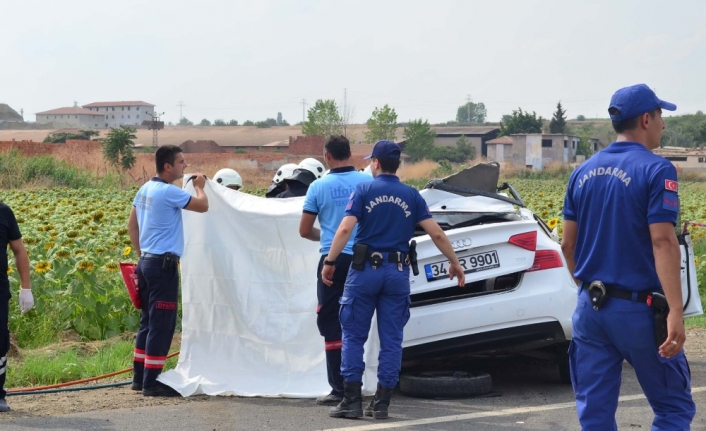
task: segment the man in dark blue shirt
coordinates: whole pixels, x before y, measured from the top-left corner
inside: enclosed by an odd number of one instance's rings
[[[655,414],[652,430],[687,430],[695,414],[695,406],[691,396],[689,367],[682,348],[685,340],[680,275],[680,251],[674,229],[679,210],[677,171],[669,161],[652,153],[659,146],[664,123],[661,109],[675,111],[676,105],[661,100],[644,84],[619,89],[610,100],[609,113],[618,136],[616,141],[577,168],[570,178],[563,210],[564,218],[562,249],[568,265],[580,287],[578,303],[573,319],[573,337],[569,353],[572,379],[580,424],[583,430],[618,430],[614,415],[617,409],[623,360],[627,360],[634,368],[640,384]],[[667,320],[668,338],[659,346],[655,340],[655,310],[650,307],[655,297],[652,292],[664,292],[670,310]]]
[[[459,286],[465,286],[464,272],[446,235],[434,220],[425,202],[417,190],[402,183],[395,174],[400,164],[400,147],[392,141],[378,141],[368,159],[372,159],[371,169],[375,181],[359,184],[351,196],[343,219],[335,235],[322,270],[322,279],[325,284],[332,286],[336,261],[346,245],[357,223],[353,260],[340,301],[340,318],[342,330],[342,360],[341,373],[344,378],[344,398],[338,406],[332,407],[329,414],[333,417],[355,418],[363,416],[361,392],[364,367],[363,348],[369,333],[373,313],[377,312],[378,330],[381,348],[379,356],[377,393],[365,411],[366,415],[379,419],[387,418],[392,392],[398,381],[402,355],[403,329],[409,318],[410,293],[409,272],[409,243],[418,224],[428,233],[434,243],[450,261],[449,278],[457,277]],[[362,265],[356,265],[357,257],[366,245],[368,250],[363,254]]]

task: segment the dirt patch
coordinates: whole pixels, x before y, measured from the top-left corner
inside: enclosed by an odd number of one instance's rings
[[[129,386],[121,387],[49,394],[14,396],[7,397],[7,401],[12,410],[6,413],[0,413],[0,421],[4,419],[15,419],[23,417],[43,417],[102,410],[107,410],[164,405],[174,405],[197,402],[204,402],[213,398],[206,396],[196,396],[187,398],[145,397],[139,392],[132,391]]]

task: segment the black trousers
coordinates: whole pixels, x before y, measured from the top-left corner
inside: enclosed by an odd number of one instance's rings
[[[6,380],[7,370],[7,356],[10,346],[9,317],[9,300],[11,296],[10,294],[9,287],[0,287],[0,399],[5,399],[6,393],[4,386]]]
[[[133,367],[134,372],[133,381],[141,385],[145,388],[151,388],[157,385],[156,379],[163,369],[174,334],[177,318],[179,283],[179,272],[176,264],[164,268],[162,258],[143,258],[139,260],[137,268],[138,284],[142,305],[142,309],[140,325],[136,338]]]
[[[327,364],[328,380],[332,389],[331,393],[338,396],[343,396],[343,378],[341,374],[341,360],[342,334],[339,313],[340,306],[339,301],[342,295],[348,272],[353,256],[341,253],[336,260],[332,286],[325,285],[321,278],[324,256],[320,260],[317,272],[317,297],[318,301],[317,312],[317,325],[320,333],[324,338]]]

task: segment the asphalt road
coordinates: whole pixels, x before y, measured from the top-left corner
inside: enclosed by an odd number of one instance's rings
[[[385,421],[367,418],[358,420],[333,419],[327,416],[328,407],[317,406],[313,400],[258,398],[208,397],[206,401],[167,406],[99,411],[46,418],[25,418],[0,422],[3,431],[51,430],[97,430],[102,431],[125,430],[153,431],[172,430],[343,430],[357,431],[394,429],[399,430],[463,430],[496,431],[512,429],[523,430],[579,430],[571,387],[558,382],[558,371],[536,360],[504,358],[481,364],[493,377],[493,392],[490,397],[467,399],[433,400],[412,398],[396,393],[390,410],[391,418]],[[640,389],[631,367],[625,363],[621,396],[617,418],[620,430],[650,430],[652,412]],[[700,411],[706,407],[706,359],[691,360],[693,397]],[[706,430],[706,415],[699,411],[692,425],[692,430]]]

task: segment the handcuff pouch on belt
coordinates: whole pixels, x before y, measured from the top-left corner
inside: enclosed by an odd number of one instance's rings
[[[594,310],[598,310],[607,304],[608,296],[605,285],[600,281],[598,280],[593,282],[589,285],[588,290],[589,296]]]
[[[351,265],[352,268],[359,271],[363,271],[365,268],[365,264],[368,257],[368,245],[360,243],[356,243],[353,248],[353,257]]]

